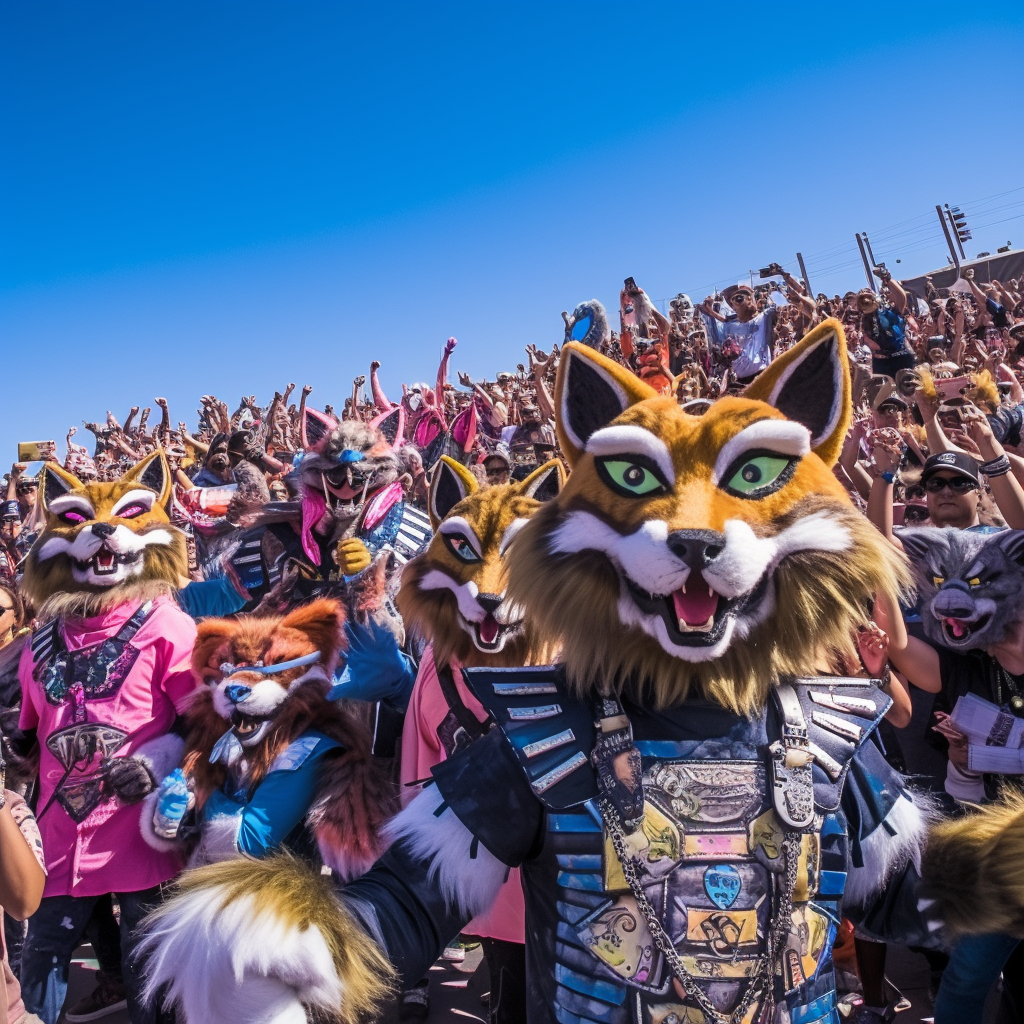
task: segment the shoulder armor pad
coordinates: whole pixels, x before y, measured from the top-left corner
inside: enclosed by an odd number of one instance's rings
[[[814,803],[818,811],[831,812],[839,807],[845,776],[856,753],[876,728],[892,704],[892,699],[881,688],[879,681],[864,678],[821,677],[817,678],[796,678],[780,685],[791,687],[799,700],[814,761]]]
[[[536,796],[551,811],[581,804],[597,795],[596,777],[589,760],[594,741],[593,712],[588,705],[568,693],[561,668],[556,665],[533,668],[494,669],[463,669],[463,676],[470,689],[491,716],[513,750]]]

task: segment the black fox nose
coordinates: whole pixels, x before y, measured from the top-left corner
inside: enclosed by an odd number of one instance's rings
[[[725,545],[726,540],[723,534],[708,530],[680,530],[670,534],[667,539],[667,544],[671,552],[693,570],[700,571],[709,565],[719,556]]]
[[[92,524],[92,533],[104,541],[115,532],[115,528],[108,523],[104,522],[97,522]]]
[[[492,614],[496,611],[503,601],[503,595],[487,593],[479,593],[476,598],[477,602],[487,613]]]

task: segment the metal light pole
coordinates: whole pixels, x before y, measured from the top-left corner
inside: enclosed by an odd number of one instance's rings
[[[960,261],[953,243],[950,233],[946,218],[940,205],[936,204],[935,208],[943,231],[952,260],[956,270],[956,276],[958,280],[961,275]]]
[[[864,243],[860,233],[855,233],[856,240],[863,262],[868,288],[874,291],[875,285]]]
[[[965,251],[961,242],[959,232],[948,204],[945,204],[945,213],[951,227],[953,236],[960,254],[961,259],[966,260],[966,256]]]
[[[809,296],[813,298],[814,294],[810,284],[803,257],[801,253],[797,252],[796,254],[802,277]]]

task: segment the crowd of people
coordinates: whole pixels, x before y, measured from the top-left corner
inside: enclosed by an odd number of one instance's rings
[[[62,471],[82,484],[119,481],[160,451],[167,457],[169,519],[187,539],[188,569],[177,581],[180,608],[195,620],[254,611],[283,612],[351,584],[376,559],[389,518],[353,525],[371,498],[368,462],[387,463],[387,476],[374,478],[372,497],[392,488],[403,511],[385,540],[395,556],[381,585],[388,616],[401,620],[393,602],[404,566],[421,551],[431,532],[430,484],[441,465],[458,463],[480,491],[530,479],[554,460],[567,463],[556,432],[556,377],[565,342],[582,342],[697,417],[725,396],[740,394],[778,358],[829,317],[843,323],[849,351],[854,417],[833,472],[861,513],[893,545],[914,555],[902,529],[927,526],[987,537],[1024,530],[1024,281],[976,282],[970,275],[948,290],[909,294],[883,266],[874,268],[878,285],[837,295],[814,294],[774,263],[758,283],[739,283],[698,302],[681,293],[662,312],[630,277],[621,291],[618,331],[596,299],[563,313],[564,339],[544,349],[527,345],[522,363],[487,380],[452,371],[460,353],[453,337],[444,346],[434,382],[405,382],[400,396],[384,394],[376,360],[334,404],[316,404],[317,387],[288,384],[265,404],[248,394],[233,407],[214,395],[202,395],[195,428],[173,420],[165,398],[126,414],[83,424],[89,443],[71,426]],[[6,1020],[55,1022],[61,1012],[72,948],[59,931],[92,941],[101,965],[97,989],[65,1013],[68,1021],[91,1020],[137,1002],[128,932],[149,908],[110,868],[121,852],[77,847],[81,859],[69,867],[67,850],[48,848],[56,816],[70,813],[63,797],[53,806],[54,784],[38,780],[38,756],[18,746],[42,721],[23,712],[33,702],[19,691],[18,660],[47,626],[21,581],[26,564],[54,506],[42,472],[16,462],[8,474],[0,527],[0,677],[7,780],[0,812],[0,899],[6,915]],[[951,718],[958,697],[974,693],[1018,719],[1024,716],[1024,616],[1019,593],[1008,592],[999,613],[1010,631],[983,649],[954,650],[934,642],[911,603],[894,615],[879,610],[855,640],[865,675],[884,679],[893,702],[883,735],[890,762],[952,800],[983,803],[1021,776],[971,768],[968,739]],[[1024,1015],[1024,962],[1015,936],[998,935],[961,942],[952,955],[929,951],[939,1022],[979,1021],[989,988],[1003,974],[1005,995]],[[424,650],[400,628],[381,638],[379,617],[361,634],[349,624],[350,658],[334,678],[346,698],[382,703],[398,717],[405,710]],[[835,957],[860,1022],[890,1020],[900,998],[884,980],[885,946],[842,927]],[[333,518],[329,530],[310,524],[310,479],[322,481],[318,499]],[[67,647],[123,636],[124,621],[102,635],[91,618]],[[943,621],[947,630],[982,630],[981,615],[952,612]],[[410,988],[401,1019],[424,1019],[426,1006]],[[328,447],[343,434],[342,457]],[[104,880],[81,886],[90,870]]]

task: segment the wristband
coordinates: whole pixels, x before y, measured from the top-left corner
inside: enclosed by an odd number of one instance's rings
[[[888,484],[893,484],[895,477],[895,473],[891,471],[887,471],[880,474],[881,479]]]
[[[21,517],[19,502],[15,499],[8,499],[3,502],[3,512],[1,517],[3,521],[20,521]]]
[[[984,463],[980,467],[981,473],[987,477],[995,477],[1005,475],[1011,471],[1011,464],[1008,455],[1004,454],[994,459]]]

